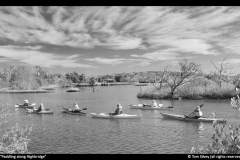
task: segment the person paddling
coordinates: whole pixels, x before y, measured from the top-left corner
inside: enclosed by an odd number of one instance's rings
[[[185,118],[189,117],[190,118],[198,118],[202,117],[203,114],[200,108],[203,106],[201,105],[202,106],[197,106],[192,113],[187,116],[183,117]]]
[[[24,101],[23,107],[24,106],[29,106],[29,103],[27,99],[25,100]]]
[[[152,107],[158,107],[157,104],[158,103],[154,100],[152,100]]]
[[[116,108],[115,112],[113,112],[109,113],[110,116],[122,114],[123,111],[122,108],[121,104],[117,104],[117,110]]]
[[[79,107],[77,103],[76,103],[73,105],[74,107],[75,108],[70,111],[74,112],[81,112],[81,108]]]
[[[45,110],[43,103],[41,103],[38,109],[34,111],[36,112],[40,112]]]

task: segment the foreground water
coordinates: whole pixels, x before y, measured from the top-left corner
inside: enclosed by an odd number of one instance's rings
[[[0,94],[0,102],[11,102],[10,110],[14,114],[6,119],[9,121],[1,126],[0,134],[1,138],[5,130],[10,128],[17,123],[22,127],[27,126],[33,126],[33,130],[29,138],[31,139],[28,148],[31,153],[42,154],[61,154],[102,153],[150,154],[151,153],[161,154],[190,153],[192,147],[198,147],[198,145],[205,147],[211,143],[211,137],[213,133],[213,128],[211,123],[193,122],[184,122],[175,120],[163,119],[159,112],[164,112],[180,114],[189,114],[197,105],[204,104],[202,110],[205,117],[211,117],[213,110],[218,117],[228,118],[228,124],[237,124],[239,120],[237,113],[231,106],[228,100],[170,100],[155,100],[159,103],[169,106],[174,106],[174,111],[160,111],[146,110],[130,109],[128,104],[136,104],[143,103],[150,104],[152,100],[142,99],[138,99],[136,95],[140,88],[132,85],[124,86],[99,86],[94,89],[90,87],[86,87],[80,88],[82,92],[77,92],[69,93],[64,90],[57,90],[52,93],[26,94]],[[64,107],[71,108],[74,102],[77,102],[81,108],[86,107],[88,113],[94,112],[97,113],[115,111],[117,102],[123,106],[124,113],[135,114],[142,113],[142,119],[137,120],[123,119],[119,120],[109,119],[92,119],[90,115],[84,116],[71,115],[62,113]],[[28,99],[32,103],[37,103],[38,107],[40,103],[44,103],[45,107],[54,111],[54,115],[39,115],[26,113],[26,109],[15,109],[14,104],[23,102],[24,99]]]

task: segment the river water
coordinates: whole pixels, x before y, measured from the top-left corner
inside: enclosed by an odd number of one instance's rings
[[[31,153],[40,154],[79,154],[90,153],[95,154],[99,153],[106,154],[113,154],[117,153],[122,154],[173,154],[190,153],[192,147],[198,147],[199,145],[205,147],[211,143],[211,137],[214,131],[211,123],[195,122],[187,122],[165,119],[160,114],[160,112],[176,113],[177,114],[190,114],[197,105],[204,104],[202,108],[204,116],[208,117],[212,117],[213,110],[217,117],[228,118],[228,124],[236,124],[240,121],[236,112],[231,106],[228,100],[155,100],[159,103],[169,106],[174,106],[173,111],[162,111],[130,109],[128,104],[136,104],[143,103],[150,104],[152,100],[146,99],[138,99],[136,95],[140,89],[139,86],[129,85],[122,86],[97,86],[94,90],[90,87],[80,87],[81,92],[66,92],[66,90],[56,90],[52,93],[18,94],[0,94],[0,102],[10,102],[10,110],[13,115],[7,118],[8,122],[1,125],[0,135],[1,137],[6,129],[9,129],[17,123],[20,127],[33,126],[33,130],[29,137],[31,140],[28,145],[28,149]],[[122,119],[118,120],[114,119],[99,119],[90,117],[90,113],[113,112],[116,108],[117,103],[122,104],[124,113],[131,114],[142,114],[142,119]],[[30,103],[37,103],[37,107],[42,102],[45,107],[54,111],[53,115],[39,115],[26,113],[26,109],[17,109],[13,106],[17,103],[22,103],[24,99],[28,99]],[[87,108],[88,116],[83,116],[71,115],[62,113],[64,107],[71,108],[76,101],[81,108]]]

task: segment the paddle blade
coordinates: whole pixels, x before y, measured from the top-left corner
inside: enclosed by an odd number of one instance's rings
[[[31,105],[36,105],[36,103],[32,103]]]
[[[15,105],[16,108],[20,106],[19,105]]]
[[[204,104],[201,104],[199,107],[201,108]]]
[[[82,110],[87,110],[87,108],[83,108]]]

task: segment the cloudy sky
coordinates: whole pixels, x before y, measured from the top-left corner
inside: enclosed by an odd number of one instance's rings
[[[190,61],[202,65],[202,69],[206,72],[215,70],[211,60],[217,65],[228,55],[227,60],[232,65],[234,73],[240,73],[240,7],[224,7],[220,6],[200,7],[192,7],[178,6],[174,7],[162,6],[111,6],[103,7],[99,6],[75,7],[29,7],[0,7],[0,67],[6,64],[22,64],[37,65],[45,68],[53,73],[64,73],[73,71],[90,75],[96,75],[127,72],[151,71],[162,70],[167,64],[171,64],[186,57]]]

